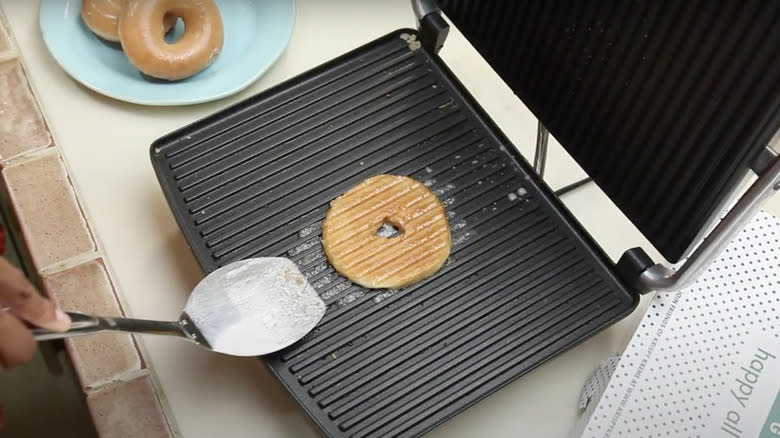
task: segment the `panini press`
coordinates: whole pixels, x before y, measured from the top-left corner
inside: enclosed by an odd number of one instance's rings
[[[158,139],[151,147],[151,160],[171,210],[202,268],[208,272],[232,261],[255,256],[285,256],[295,261],[329,306],[326,316],[310,335],[289,349],[262,359],[327,437],[417,437],[633,311],[642,293],[683,287],[701,271],[767,197],[777,190],[780,161],[768,145],[780,123],[780,2],[773,0],[661,1],[504,0],[412,1],[418,20],[417,29],[399,29],[272,88]],[[327,264],[320,242],[321,225],[330,201],[364,179],[382,173],[412,176],[434,190],[446,207],[452,231],[453,250],[447,264],[433,276],[402,290],[367,290],[350,283]],[[548,130],[666,259],[654,262],[641,248],[628,248],[617,264],[611,260],[522,156],[437,55],[454,24]],[[758,178],[722,221],[715,221],[725,202],[750,171]]]

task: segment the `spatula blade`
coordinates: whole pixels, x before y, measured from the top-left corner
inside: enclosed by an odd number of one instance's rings
[[[222,353],[240,356],[255,356],[267,354],[283,349],[297,342],[314,328],[325,314],[326,305],[293,262],[286,258],[264,257],[243,260],[226,265],[212,272],[197,285],[186,304],[184,312],[213,350]]]

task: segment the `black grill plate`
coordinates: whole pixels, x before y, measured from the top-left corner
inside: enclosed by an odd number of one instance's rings
[[[152,161],[168,201],[202,268],[208,272],[232,261],[253,256],[287,256],[296,262],[329,305],[327,315],[312,334],[288,350],[265,359],[269,367],[329,437],[387,437],[420,435],[555,355],[585,339],[633,310],[638,298],[613,276],[611,262],[552,194],[437,57],[418,47],[414,30],[399,30],[289,81],[162,138],[151,147]],[[401,291],[370,291],[351,284],[327,265],[319,240],[321,223],[331,200],[365,178],[382,173],[408,175],[432,187],[446,206],[453,235],[453,248],[449,262],[432,277]]]

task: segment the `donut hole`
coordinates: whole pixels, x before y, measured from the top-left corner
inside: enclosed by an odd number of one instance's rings
[[[389,218],[385,218],[375,233],[379,237],[389,239],[398,237],[404,233],[404,229],[397,222],[393,221]]]
[[[171,14],[165,16],[165,21],[163,25],[164,37],[165,42],[170,45],[176,43],[184,34],[186,29],[186,25],[182,19],[175,16]],[[174,23],[171,26],[171,20]]]

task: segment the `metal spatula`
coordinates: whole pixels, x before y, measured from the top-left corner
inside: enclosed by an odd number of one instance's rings
[[[219,353],[238,356],[255,356],[268,354],[292,345],[313,329],[325,314],[326,305],[290,259],[273,257],[247,259],[232,263],[213,271],[200,281],[192,292],[178,322],[171,322],[85,315],[80,313],[67,312],[73,321],[70,331],[60,333],[39,329],[32,330],[37,341],[48,340],[88,334],[106,330],[180,336]]]

